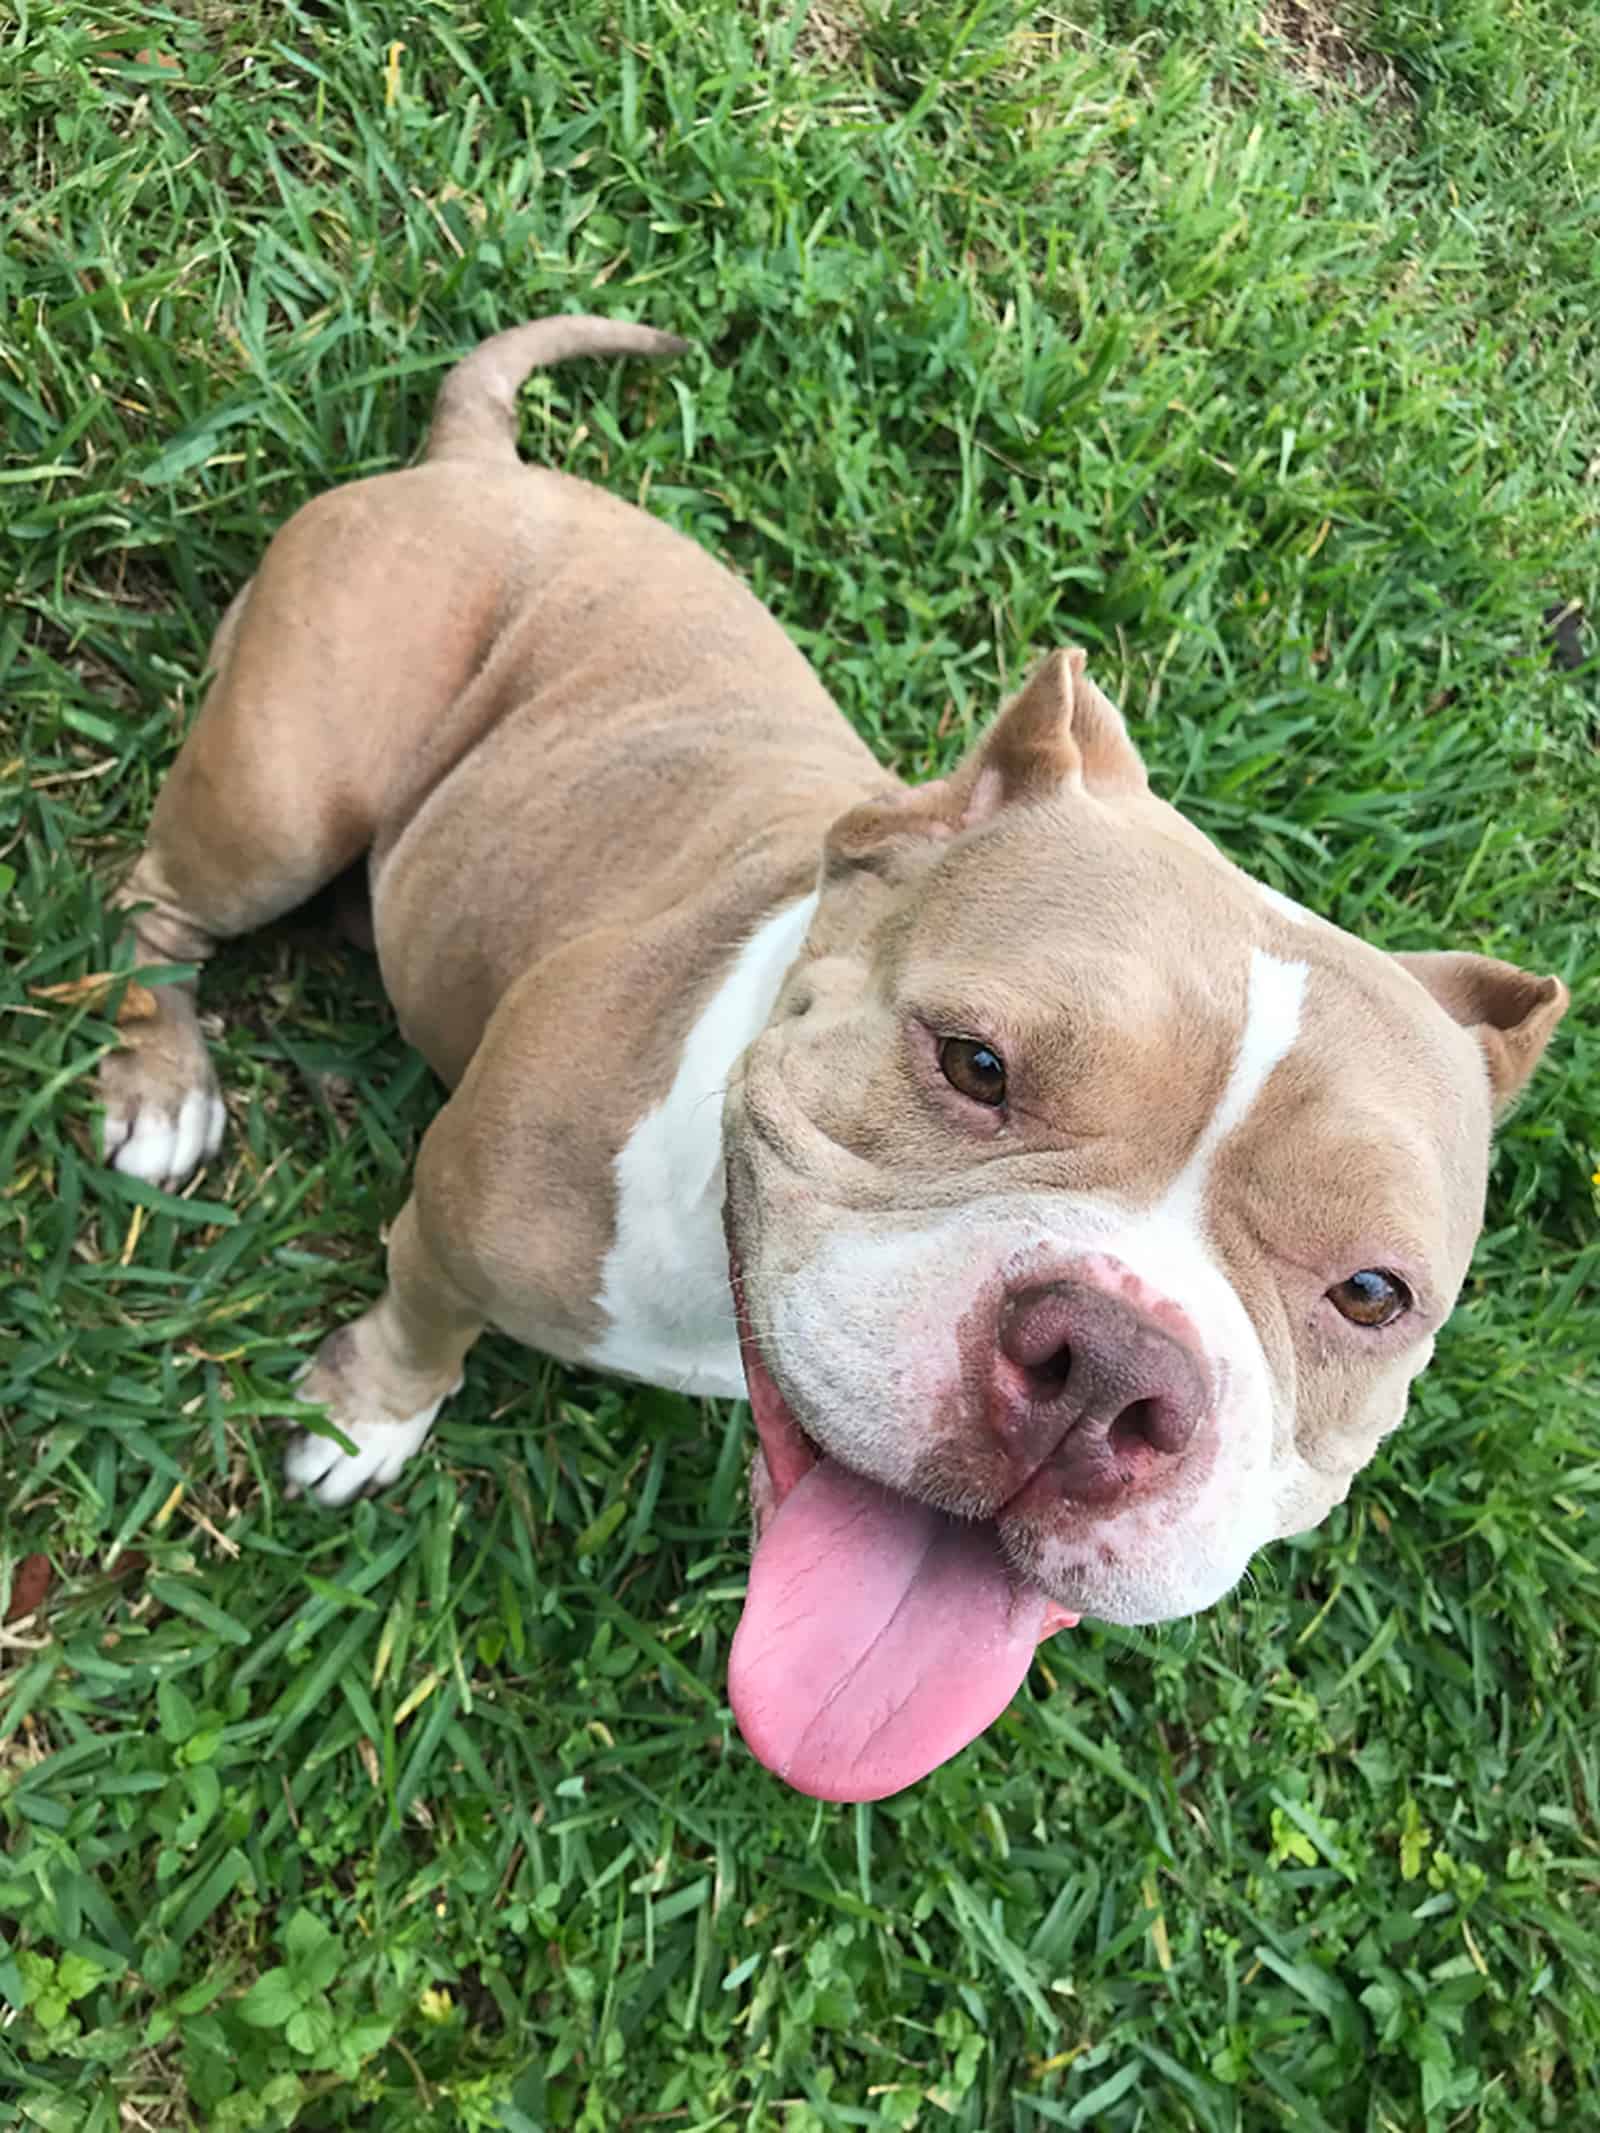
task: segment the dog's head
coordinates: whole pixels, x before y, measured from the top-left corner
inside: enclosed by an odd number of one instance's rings
[[[1529,1074],[1567,1002],[1562,984],[1472,954],[1385,955],[1254,883],[1151,791],[1121,720],[1072,654],[1054,654],[951,778],[849,813],[830,832],[814,924],[765,1030],[740,1062],[725,1108],[730,1250],[759,1449],[752,1478],[759,1542],[731,1671],[736,1712],[755,1752],[804,1791],[852,1800],[892,1793],[956,1751],[1011,1700],[1038,1638],[1085,1615],[1142,1624],[1202,1609],[1230,1589],[1262,1543],[1317,1523],[1396,1423],[1463,1279],[1481,1218],[1492,1121]]]

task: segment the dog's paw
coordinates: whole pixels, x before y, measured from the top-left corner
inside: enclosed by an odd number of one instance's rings
[[[101,1147],[104,1160],[118,1171],[173,1191],[219,1152],[227,1117],[203,1039],[194,1027],[181,1025],[147,1033],[127,1048],[105,1058],[99,1070],[98,1093],[102,1109]]]
[[[219,1093],[212,1088],[189,1090],[174,1110],[144,1101],[118,1105],[106,1102],[103,1144],[105,1159],[117,1170],[171,1191],[183,1185],[201,1165],[215,1157],[224,1136],[226,1113]]]
[[[333,1438],[297,1431],[285,1457],[286,1496],[293,1498],[305,1493],[326,1508],[350,1504],[357,1496],[391,1485],[428,1436],[446,1394],[413,1416],[402,1420],[338,1421],[336,1426],[357,1449],[351,1455]]]
[[[299,1374],[294,1388],[300,1401],[323,1407],[331,1424],[356,1448],[349,1452],[334,1438],[301,1429],[294,1432],[285,1460],[285,1493],[290,1499],[306,1493],[323,1506],[335,1507],[392,1484],[426,1439],[444,1401],[462,1388],[460,1371],[429,1376],[398,1365],[386,1335],[386,1302],[327,1336]]]

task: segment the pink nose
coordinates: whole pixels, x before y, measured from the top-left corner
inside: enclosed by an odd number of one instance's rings
[[[1138,1487],[1158,1485],[1188,1447],[1209,1406],[1209,1387],[1200,1361],[1185,1342],[1124,1299],[1092,1283],[1069,1281],[1017,1291],[1002,1309],[991,1423],[1013,1461],[1063,1497],[1101,1506]]]

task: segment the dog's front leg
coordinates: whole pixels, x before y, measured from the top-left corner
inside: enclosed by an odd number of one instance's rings
[[[306,1492],[326,1506],[343,1505],[362,1493],[392,1484],[425,1440],[444,1400],[460,1387],[464,1357],[485,1327],[485,1318],[441,1264],[414,1193],[390,1231],[387,1289],[379,1302],[358,1319],[328,1335],[296,1389],[300,1399],[325,1405],[330,1420],[357,1448],[352,1456],[334,1438],[302,1430],[293,1437],[284,1466],[290,1496]]]
[[[387,1293],[372,1310],[325,1341],[298,1392],[327,1406],[331,1418],[357,1448],[353,1458],[330,1438],[297,1435],[286,1460],[289,1485],[331,1505],[392,1482],[425,1438],[442,1401],[457,1388],[466,1352],[487,1326],[562,1360],[582,1362],[600,1353],[609,1319],[599,1299],[613,1226],[615,1157],[640,1102],[617,1055],[616,1033],[626,1027],[653,944],[582,935],[523,974],[500,1000],[453,1096],[431,1123],[418,1152],[411,1196],[390,1234]]]

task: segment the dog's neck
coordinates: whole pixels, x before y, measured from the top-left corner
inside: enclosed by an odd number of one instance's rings
[[[656,1383],[677,1383],[685,1393],[743,1399],[744,1379],[728,1286],[723,1227],[722,1099],[735,1063],[763,1029],[810,926],[818,902],[814,894],[775,911],[740,948],[688,1034],[671,1087],[662,1102],[640,1120],[615,1162],[616,1222],[599,1298],[610,1328],[589,1359],[604,1368]]]

